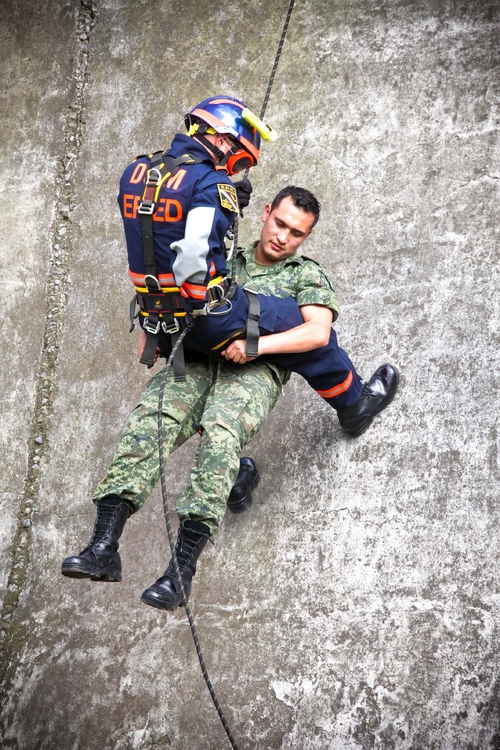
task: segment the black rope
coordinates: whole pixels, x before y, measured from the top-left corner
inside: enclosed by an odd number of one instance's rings
[[[163,448],[163,402],[166,379],[176,353],[185,337],[193,327],[194,322],[189,322],[181,333],[169,356],[160,381],[158,404],[158,437],[159,463],[162,500],[170,549],[178,582],[201,669],[204,679],[220,719],[233,750],[238,749],[215,692],[206,668],[194,621],[185,591],[175,549],[175,544],[172,532],[167,496],[165,472],[165,460]],[[261,112],[260,119],[264,117],[286,35],[295,0],[290,0],[290,3],[268,85]],[[237,214],[233,226],[233,249],[231,278],[233,284],[235,278],[238,231],[238,219]],[[247,169],[245,175],[249,174]]]
[[[239,226],[238,216],[236,213],[232,228],[232,247],[231,266],[231,270],[230,274],[231,278],[231,286],[236,284],[236,273],[237,251],[238,234]]]
[[[171,352],[161,377],[158,404],[158,436],[160,479],[163,505],[170,548],[176,574],[182,597],[202,672],[204,678],[220,719],[233,749],[238,750],[227,721],[223,713],[206,668],[193,618],[186,595],[176,554],[169,513],[167,498],[165,471],[165,460],[163,448],[163,402],[166,379],[176,353],[183,340],[193,327],[193,322],[190,322],[182,332]]]
[[[269,98],[281,54],[287,31],[295,0],[290,0],[290,4],[288,10],[277,51],[268,85],[260,115],[260,119],[263,120],[266,111]]]
[[[277,70],[289,23],[293,9],[295,0],[290,0],[290,2],[276,54],[271,73],[263,103],[260,114],[260,119],[263,120],[264,118],[275,76]],[[231,278],[234,282],[236,271],[236,259],[237,249],[238,227],[238,215],[236,215],[232,226],[233,240],[233,252],[231,268]],[[244,171],[243,179],[248,178],[249,168]]]

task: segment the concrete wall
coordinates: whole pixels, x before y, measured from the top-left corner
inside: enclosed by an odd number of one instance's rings
[[[401,391],[394,404],[361,439],[347,439],[329,408],[295,376],[249,453],[258,460],[263,477],[248,514],[226,518],[215,547],[203,554],[191,599],[208,668],[240,749],[357,750],[489,750],[500,747],[498,528],[498,310],[499,59],[500,7],[496,1],[297,0],[266,116],[282,136],[277,147],[265,146],[254,176],[254,200],[241,226],[242,241],[258,236],[261,206],[279,188],[291,182],[313,189],[323,203],[323,217],[304,250],[328,266],[342,302],[338,337],[366,378],[383,360],[397,363],[402,373]],[[0,215],[2,278],[2,482],[0,487],[3,703],[3,748],[78,750],[215,750],[229,745],[205,687],[183,611],[167,613],[141,605],[139,595],[162,571],[169,557],[159,492],[128,525],[123,540],[124,579],[114,586],[62,578],[61,559],[86,544],[95,514],[88,498],[111,458],[119,432],[148,374],[136,363],[134,336],[128,336],[126,258],[115,196],[119,174],[132,155],[167,145],[186,109],[212,92],[239,95],[259,111],[289,2],[210,3],[110,0],[3,0],[0,27],[2,185]],[[188,444],[168,463],[171,504],[187,481],[195,446]]]

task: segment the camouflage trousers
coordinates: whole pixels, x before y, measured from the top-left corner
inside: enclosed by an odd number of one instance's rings
[[[247,363],[243,366],[225,362],[211,366],[203,361],[186,363],[186,382],[175,383],[170,372],[166,383],[163,404],[163,435],[165,458],[201,428],[202,432],[188,486],[177,503],[176,510],[181,522],[190,519],[205,522],[214,533],[222,521],[226,508],[226,502],[238,472],[240,452],[259,429],[278,400],[282,386],[277,376],[264,364]],[[94,502],[110,494],[121,496],[129,501],[135,512],[141,507],[159,479],[158,432],[157,418],[159,386],[162,373],[160,371],[147,383],[139,401],[129,419],[118,444],[114,458],[105,476],[96,489],[93,498]],[[210,387],[210,367],[212,367],[213,383]]]

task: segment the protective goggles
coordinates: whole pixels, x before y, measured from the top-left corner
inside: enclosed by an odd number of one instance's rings
[[[226,153],[220,164],[226,168],[229,175],[237,174],[252,167],[257,163],[253,155],[241,147],[239,143],[231,138],[223,135],[231,145],[231,149]]]

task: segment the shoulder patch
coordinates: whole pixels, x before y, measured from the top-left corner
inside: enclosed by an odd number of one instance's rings
[[[238,212],[238,202],[236,190],[234,186],[229,184],[217,184],[219,196],[222,207],[227,209],[236,213]]]

